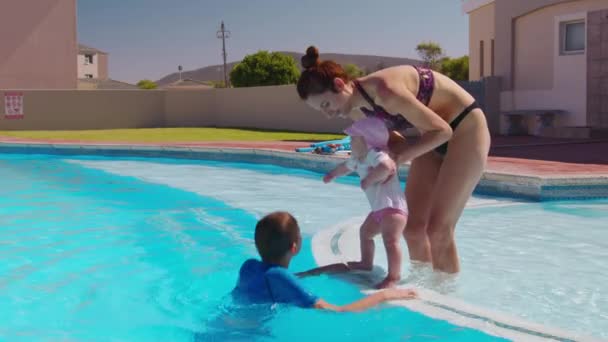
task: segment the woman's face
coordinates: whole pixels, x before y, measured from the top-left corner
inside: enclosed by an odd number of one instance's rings
[[[344,118],[348,117],[352,109],[351,101],[352,92],[352,88],[345,83],[341,78],[335,78],[334,83],[335,87],[338,92],[337,93],[331,90],[328,90],[321,94],[317,94],[311,95],[307,98],[306,103],[313,108],[324,113],[329,118],[334,118],[339,117]]]

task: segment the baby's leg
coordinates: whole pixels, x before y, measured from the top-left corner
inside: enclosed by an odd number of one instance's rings
[[[351,262],[347,265],[353,269],[362,270],[372,270],[373,266],[373,262],[375,249],[375,244],[373,239],[376,235],[380,233],[380,224],[377,223],[372,214],[370,214],[366,219],[362,225],[360,229],[360,238],[361,258],[361,262]]]
[[[402,213],[394,211],[389,211],[383,217],[381,223],[382,235],[387,255],[388,265],[388,275],[383,281],[376,286],[378,288],[385,288],[394,286],[401,278],[402,252],[400,244],[400,240],[407,220],[407,217]]]

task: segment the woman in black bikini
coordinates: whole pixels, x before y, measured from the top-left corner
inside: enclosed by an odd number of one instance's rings
[[[330,117],[350,117],[354,121],[370,115],[382,118],[391,132],[390,148],[398,165],[411,160],[406,189],[406,196],[409,209],[409,216],[404,234],[412,261],[432,262],[434,269],[449,273],[459,272],[459,263],[454,237],[455,226],[485,167],[490,145],[490,135],[484,114],[471,95],[449,78],[430,69],[408,66],[397,66],[381,70],[355,80],[350,80],[341,66],[332,61],[320,61],[317,48],[309,47],[302,59],[303,71],[297,85],[298,95],[312,107],[323,112]],[[401,133],[408,127],[415,127],[422,134],[415,144],[407,144]]]

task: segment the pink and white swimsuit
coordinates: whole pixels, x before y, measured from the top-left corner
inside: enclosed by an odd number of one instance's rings
[[[407,216],[408,211],[404,193],[401,188],[397,174],[393,176],[386,182],[379,182],[368,187],[365,192],[371,207],[372,212],[370,214],[378,224],[384,215],[390,213],[401,213]],[[346,167],[353,171],[357,172],[362,180],[366,177],[370,168],[375,167],[380,163],[390,158],[386,152],[370,149],[367,154],[365,160],[361,161],[352,156],[346,163]]]

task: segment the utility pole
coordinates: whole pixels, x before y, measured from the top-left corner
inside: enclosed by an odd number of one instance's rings
[[[229,84],[227,74],[227,65],[226,67],[227,55],[226,51],[225,40],[226,38],[230,38],[230,31],[225,30],[225,26],[223,20],[221,23],[221,27],[219,31],[217,31],[217,38],[221,38],[222,40],[222,51],[224,70],[224,75],[225,87],[229,87]]]

